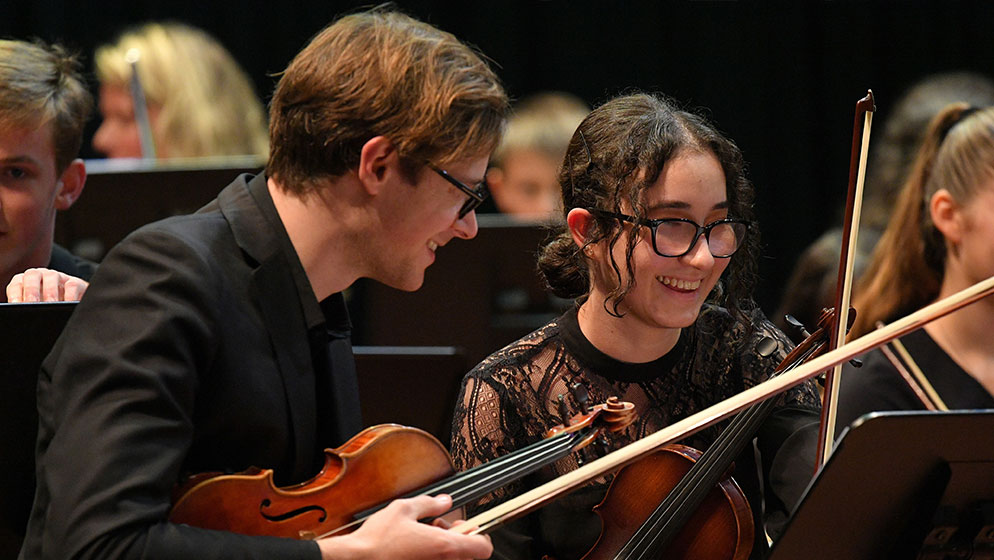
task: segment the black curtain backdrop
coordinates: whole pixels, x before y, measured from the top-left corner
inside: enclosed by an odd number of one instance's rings
[[[994,3],[988,2],[608,2],[552,0],[503,2],[400,1],[398,7],[475,45],[494,62],[512,97],[549,89],[569,91],[595,105],[619,93],[636,90],[662,91],[690,107],[702,109],[742,148],[758,193],[757,208],[764,239],[763,280],[756,298],[768,313],[775,308],[782,286],[800,252],[825,229],[839,222],[846,188],[854,104],[871,87],[879,105],[873,128],[879,134],[891,107],[904,89],[925,75],[939,71],[968,70],[991,74],[994,61]],[[223,42],[253,78],[260,96],[267,101],[278,73],[309,38],[337,16],[370,3],[311,0],[253,1],[129,0],[0,0],[0,36],[23,39],[35,37],[64,43],[83,52],[90,65],[95,46],[112,39],[124,27],[150,20],[178,20],[203,28]]]

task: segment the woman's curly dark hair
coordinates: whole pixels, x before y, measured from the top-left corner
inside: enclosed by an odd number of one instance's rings
[[[644,191],[657,180],[666,162],[688,149],[712,153],[719,161],[725,176],[730,217],[750,221],[753,227],[708,299],[727,308],[739,321],[749,324],[745,312],[755,307],[751,295],[755,283],[759,238],[753,215],[754,189],[743,173],[745,165],[740,150],[702,116],[677,108],[674,102],[659,94],[633,94],[612,99],[591,112],[573,135],[559,176],[565,214],[574,208],[597,209],[620,212],[623,201],[631,206],[631,214],[637,219],[646,218]],[[566,226],[540,252],[539,267],[552,291],[559,297],[584,299],[589,295],[590,281],[588,262],[583,253],[586,246],[608,239],[612,266],[617,283],[604,304],[608,312],[619,317],[618,307],[634,283],[632,257],[638,236],[629,236],[626,251],[627,282],[623,283],[619,263],[615,261],[612,250],[621,237],[622,229],[615,218],[596,218],[583,247],[576,246]]]

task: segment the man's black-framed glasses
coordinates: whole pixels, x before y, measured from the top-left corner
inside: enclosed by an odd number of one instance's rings
[[[730,219],[717,220],[702,226],[691,220],[682,218],[645,219],[640,220],[628,215],[596,209],[588,209],[592,214],[599,217],[615,219],[650,228],[653,249],[658,255],[666,257],[680,257],[690,253],[699,238],[703,234],[713,258],[727,258],[733,255],[741,246],[750,228],[750,223],[744,220]]]
[[[489,196],[489,190],[485,179],[473,187],[469,186],[450,175],[448,172],[436,166],[430,162],[426,161],[425,164],[436,173],[469,196],[469,198],[461,207],[458,214],[458,219],[461,219],[474,210]]]

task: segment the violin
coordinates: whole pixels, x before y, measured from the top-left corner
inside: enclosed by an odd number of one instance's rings
[[[612,482],[603,501],[594,510],[601,517],[603,532],[594,547],[584,556],[584,560],[598,560],[604,558],[661,558],[664,554],[669,559],[712,558],[743,560],[751,554],[755,533],[752,510],[742,491],[731,476],[733,462],[773,410],[775,399],[768,399],[737,415],[705,453],[684,445],[670,445],[622,469]],[[826,346],[835,311],[826,308],[819,319],[818,328],[782,360],[772,375],[778,375],[821,353]],[[850,311],[850,327],[856,314]],[[760,352],[772,352],[773,346]]]
[[[619,471],[612,482],[604,499],[594,510],[601,518],[603,531],[592,549],[585,554],[582,560],[596,560],[618,558],[682,558],[727,558],[743,560],[751,553],[754,536],[754,526],[752,510],[744,493],[728,472],[721,473],[721,480],[706,491],[679,533],[669,538],[660,524],[666,508],[660,508],[669,496],[677,496],[682,483],[692,477],[691,472],[705,454],[690,446],[670,444]]]
[[[613,398],[569,420],[568,425],[551,429],[545,439],[483,465],[455,474],[450,456],[443,445],[434,437],[419,429],[392,424],[377,425],[364,430],[338,448],[325,450],[325,463],[320,472],[308,481],[288,487],[275,487],[273,470],[255,468],[236,474],[204,473],[191,477],[173,491],[173,505],[168,518],[170,522],[244,534],[313,539],[349,532],[393,499],[418,495],[451,494],[454,510],[460,510],[465,504],[559,459],[599,438],[604,431],[617,432],[634,422],[634,405]]]

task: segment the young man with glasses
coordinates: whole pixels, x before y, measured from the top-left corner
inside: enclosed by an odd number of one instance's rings
[[[465,377],[454,420],[451,450],[458,469],[466,469],[536,441],[549,428],[612,396],[634,403],[640,419],[599,446],[565,458],[525,480],[504,487],[470,507],[469,513],[490,507],[531,487],[577,468],[579,464],[644,437],[768,378],[791,345],[750,300],[758,243],[751,210],[753,195],[738,148],[701,117],[678,109],[667,99],[646,94],[615,98],[590,113],[573,136],[560,175],[565,213],[564,230],[546,245],[539,258],[539,265],[556,296],[575,299],[576,307],[531,334],[488,357]],[[735,461],[734,476],[752,507],[754,533],[740,533],[747,543],[751,537],[755,558],[767,547],[764,528],[775,536],[812,474],[819,417],[817,391],[811,382],[787,391],[757,434],[758,459],[750,443]],[[606,496],[606,480],[598,480],[491,534],[501,558],[580,558],[595,544],[602,526],[593,508]],[[719,428],[710,428],[680,442],[703,450],[717,438]],[[654,507],[665,497],[648,484],[640,496]]]
[[[482,182],[489,154],[498,142],[507,111],[507,98],[495,75],[478,55],[449,34],[390,10],[375,10],[344,17],[318,34],[283,73],[271,104],[271,154],[265,175],[239,177],[199,213],[146,226],[110,251],[40,375],[38,485],[23,558],[480,558],[491,554],[487,538],[459,536],[416,520],[442,514],[450,505],[447,497],[398,500],[349,535],[312,542],[240,535],[169,523],[170,492],[187,475],[208,471],[237,472],[253,466],[273,469],[279,486],[308,480],[324,463],[323,449],[339,446],[361,428],[354,366],[349,339],[350,323],[341,292],[362,276],[405,290],[417,290],[436,250],[455,238],[470,239],[478,230],[473,210],[483,196]]]

